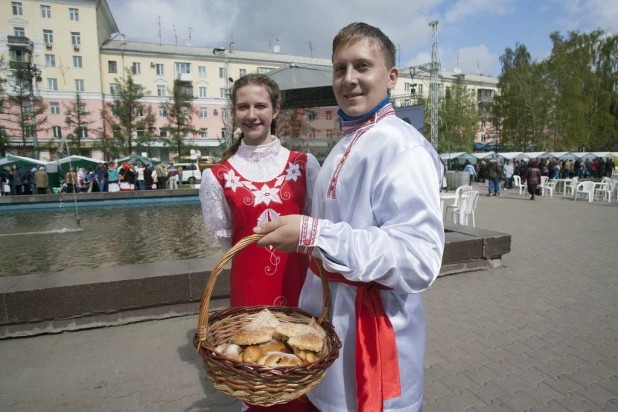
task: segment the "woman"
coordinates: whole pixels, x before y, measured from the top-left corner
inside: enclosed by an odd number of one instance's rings
[[[85,172],[83,168],[79,168],[77,174],[77,191],[78,193],[86,191],[85,190],[85,184],[86,176]]]
[[[108,185],[108,192],[118,192],[120,189],[119,183],[120,175],[119,177],[119,172],[115,164],[110,164],[107,170],[108,179],[107,177]]]
[[[200,189],[200,196],[205,225],[225,250],[246,236],[253,234],[253,228],[282,215],[295,214],[309,214],[314,183],[320,167],[314,156],[290,151],[282,146],[278,138],[272,134],[275,130],[275,120],[279,113],[281,96],[278,85],[269,77],[259,74],[249,74],[236,81],[232,91],[232,113],[242,132],[238,140],[223,153],[221,163],[209,169],[204,170]],[[254,244],[241,250],[233,259],[230,278],[230,303],[232,307],[264,305],[298,306],[298,299],[307,271],[308,260],[306,256],[296,253],[285,254],[270,247],[259,248]],[[298,399],[285,405],[267,408],[249,406],[248,411],[312,411],[312,404],[305,399]]]
[[[74,171],[73,167],[70,167],[69,171],[65,174],[64,181],[66,185],[66,193],[75,193],[75,187],[77,183],[77,177],[75,172]]]
[[[504,168],[505,179],[504,184],[504,190],[512,189],[512,178],[514,174],[514,166],[512,162],[512,160],[507,160],[505,165]]]
[[[535,196],[537,189],[538,184],[540,183],[541,173],[538,161],[535,160],[530,162],[526,174],[526,180],[529,194],[531,195],[530,200],[535,200]]]

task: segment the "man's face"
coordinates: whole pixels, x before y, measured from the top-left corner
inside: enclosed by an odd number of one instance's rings
[[[338,103],[343,112],[352,117],[363,115],[373,109],[387,96],[388,90],[394,87],[398,77],[398,68],[387,68],[383,54],[370,39],[364,39],[353,44],[345,44],[338,47],[333,56],[333,89]]]

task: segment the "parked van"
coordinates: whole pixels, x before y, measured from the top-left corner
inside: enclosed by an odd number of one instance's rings
[[[175,163],[175,167],[182,167],[182,183],[196,184],[201,182],[201,172],[199,168],[197,163]]]

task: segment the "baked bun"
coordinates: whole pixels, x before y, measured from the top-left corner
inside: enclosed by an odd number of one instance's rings
[[[258,345],[262,353],[273,352],[275,352],[292,353],[291,349],[282,342],[276,340],[272,340],[269,342]]]
[[[306,334],[290,337],[287,342],[289,346],[293,348],[297,348],[301,350],[307,351],[320,352],[323,346],[323,341],[317,333],[308,333]]]
[[[240,329],[236,332],[232,338],[233,342],[238,345],[254,345],[264,343],[271,341],[275,328],[271,327],[265,327],[257,329],[245,327]]]
[[[262,350],[256,345],[252,346],[247,346],[242,354],[242,361],[250,363],[256,363],[258,359],[262,356]]]
[[[280,323],[280,325],[276,327],[275,332],[275,337],[279,336],[285,339],[286,338],[312,333],[317,334],[316,330],[309,326],[304,324],[286,323]]]
[[[230,359],[237,360],[241,360],[241,356],[242,348],[239,346],[235,344],[230,344],[228,345],[224,344],[217,347],[216,350],[218,352],[222,355]]]
[[[261,365],[272,367],[299,366],[302,364],[301,359],[296,356],[295,355],[281,352],[268,352],[261,356],[257,363]]]

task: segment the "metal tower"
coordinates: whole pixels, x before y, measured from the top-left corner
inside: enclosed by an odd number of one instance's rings
[[[431,129],[430,140],[433,146],[438,150],[438,110],[439,88],[440,61],[438,51],[438,40],[437,33],[438,19],[429,23],[432,29],[431,37],[432,43],[432,48],[430,72],[430,121]]]

